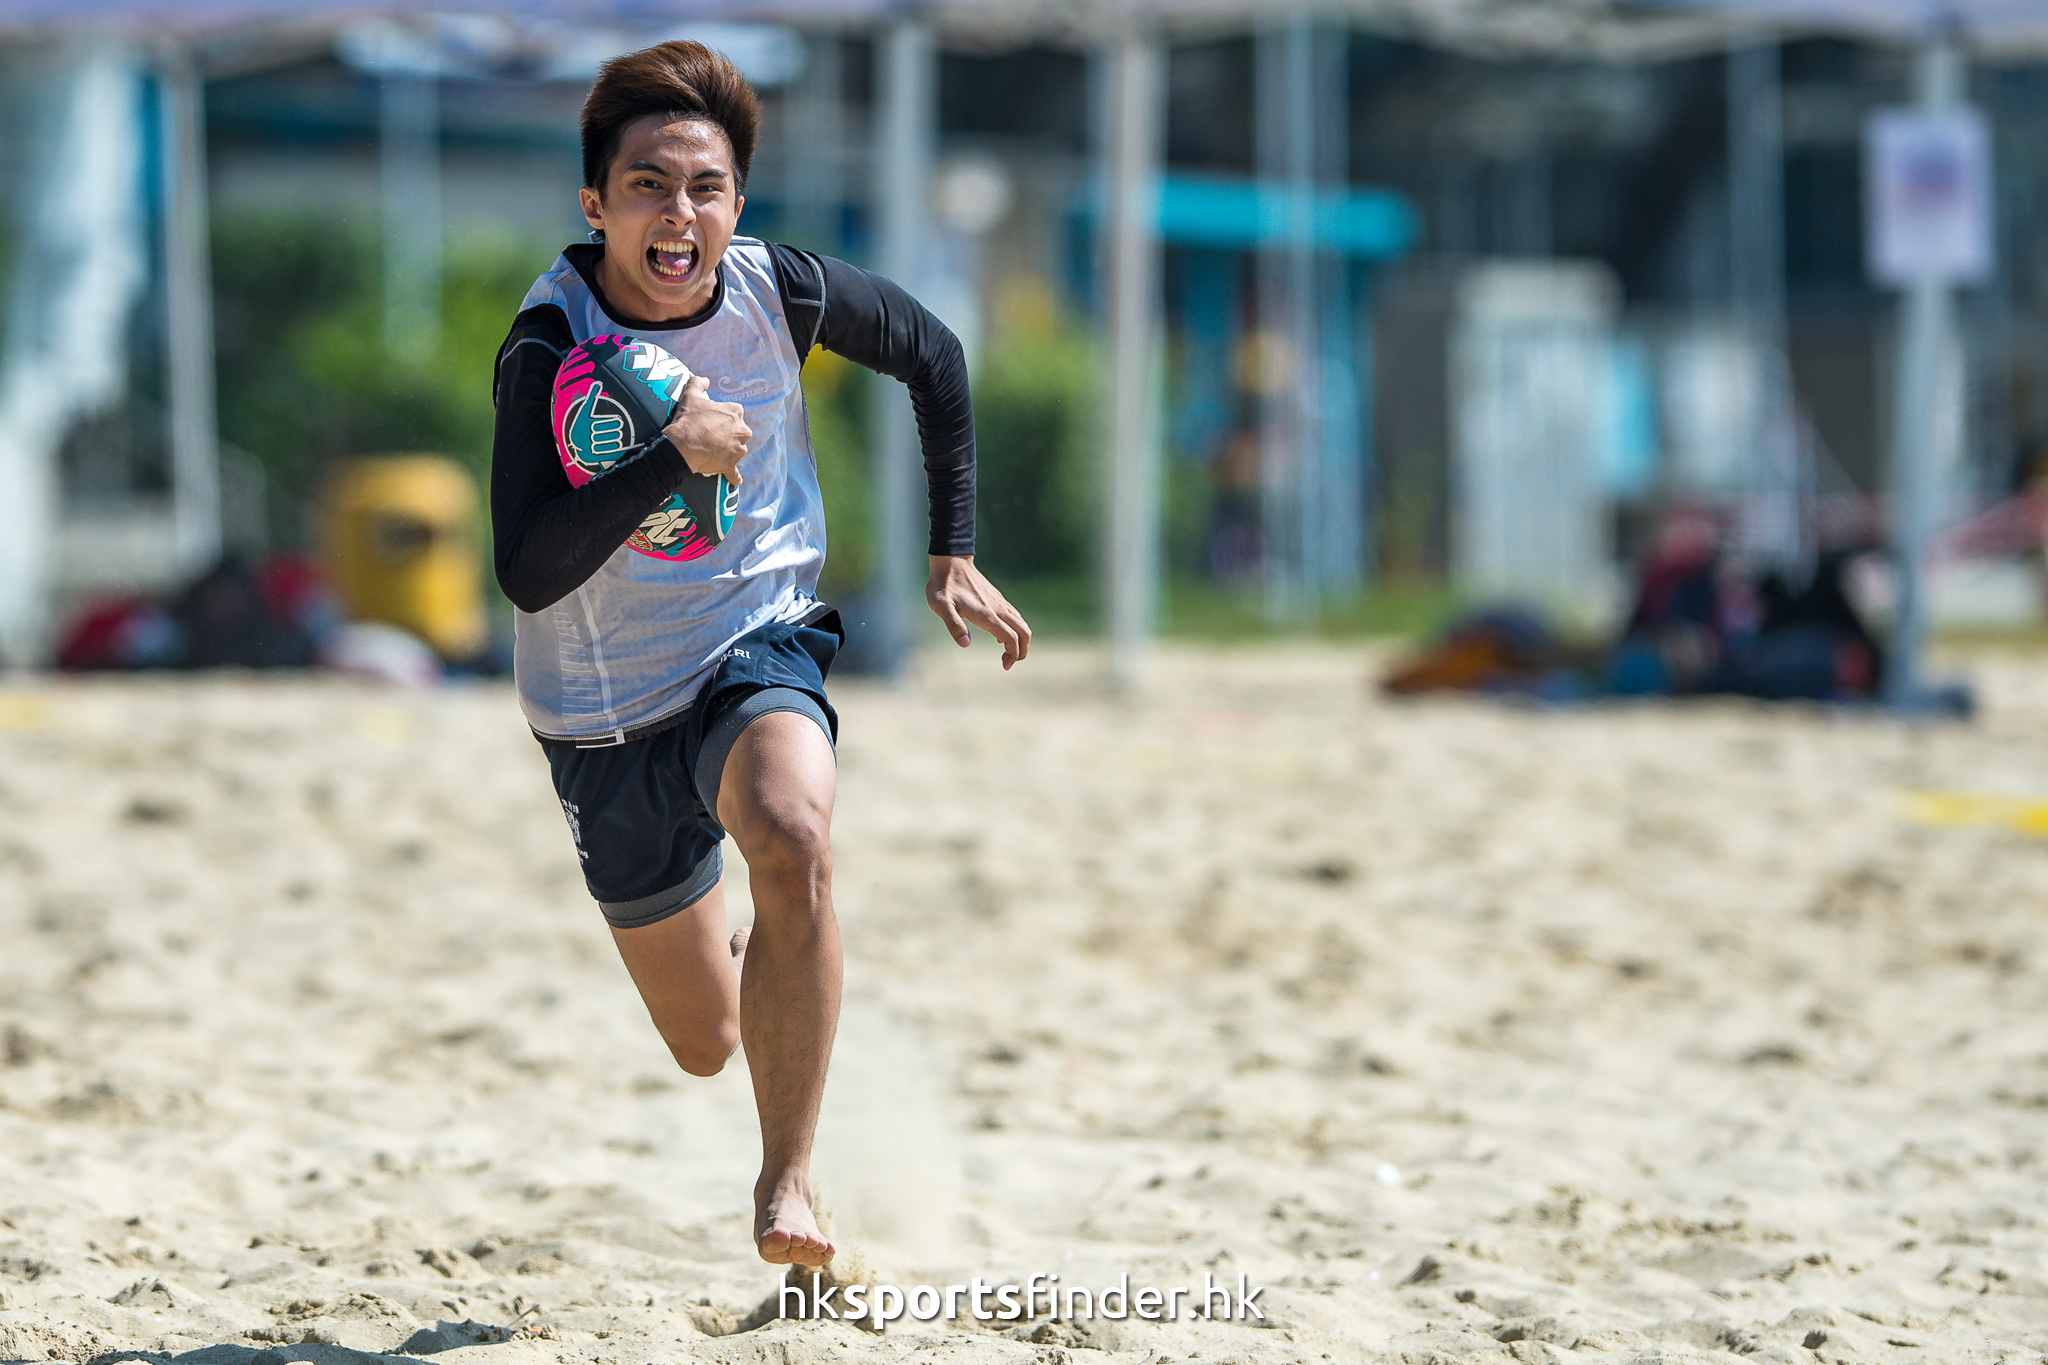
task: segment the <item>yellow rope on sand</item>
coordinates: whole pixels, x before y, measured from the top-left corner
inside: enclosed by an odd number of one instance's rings
[[[1916,791],[1907,793],[1911,818],[1918,824],[1940,827],[1987,826],[2008,828],[2027,835],[2048,837],[2048,801],[1979,794]]]

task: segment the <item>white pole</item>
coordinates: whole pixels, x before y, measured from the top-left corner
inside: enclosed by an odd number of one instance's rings
[[[1124,688],[1134,684],[1155,623],[1159,582],[1160,475],[1157,365],[1161,278],[1157,217],[1164,134],[1162,57],[1157,39],[1129,28],[1110,43],[1105,112],[1105,294],[1109,362],[1103,406],[1109,469],[1103,561],[1109,671],[1112,687]]]
[[[1318,449],[1315,496],[1310,511],[1314,518],[1315,582],[1323,597],[1356,594],[1365,574],[1366,492],[1362,443],[1358,330],[1349,258],[1318,235],[1313,256],[1313,306],[1302,321],[1315,338],[1317,390],[1310,415]],[[1339,202],[1349,194],[1350,29],[1346,25],[1325,26],[1315,35],[1312,51],[1313,75],[1307,117],[1312,118],[1312,167],[1317,192]]]
[[[1782,99],[1779,43],[1773,35],[1737,46],[1727,56],[1727,73],[1731,255],[1731,291],[1737,314],[1750,339],[1756,344],[1782,349],[1785,321],[1784,276]]]
[[[810,32],[805,37],[806,58],[801,78],[788,89],[789,112],[785,128],[785,168],[786,240],[805,248],[838,255],[840,215],[843,191],[841,132],[845,117],[842,83],[842,45],[840,33],[833,29]]]
[[[421,360],[435,352],[440,343],[443,226],[440,176],[438,76],[430,72],[391,70],[382,75],[380,94],[380,162],[384,276],[383,332],[386,346],[399,355]]]
[[[203,572],[218,559],[222,548],[220,466],[216,424],[216,386],[208,216],[208,197],[202,80],[187,50],[167,45],[158,66],[166,196],[165,266],[169,428],[173,489],[173,530],[176,562],[183,573]]]
[[[1259,264],[1259,317],[1270,369],[1262,376],[1265,407],[1261,422],[1262,564],[1267,619],[1275,625],[1299,624],[1312,612],[1315,600],[1315,517],[1319,360],[1313,222],[1315,113],[1312,27],[1306,11],[1296,8],[1268,23],[1257,35],[1255,84],[1257,163],[1262,212]]]
[[[1809,531],[1809,509],[1802,505],[1805,457],[1797,436],[1796,397],[1788,362],[1784,275],[1782,83],[1779,42],[1773,34],[1736,46],[1726,57],[1729,159],[1730,294],[1735,321],[1757,389],[1747,435],[1751,465],[1745,472],[1744,547],[1803,587],[1812,570],[1814,546]]]
[[[935,138],[935,51],[930,25],[922,19],[907,17],[891,21],[879,45],[879,115],[875,148],[882,273],[915,294],[920,287],[930,208],[930,180]],[[874,410],[873,457],[874,517],[871,628],[878,668],[887,675],[899,672],[909,646],[911,613],[921,594],[924,528],[917,514],[920,449],[908,395],[898,381],[877,377]]]
[[[1937,456],[1942,430],[1941,396],[1959,397],[1960,385],[1943,385],[1945,364],[1954,339],[1955,289],[1946,281],[1924,278],[1906,286],[1894,385],[1893,472],[1890,511],[1898,588],[1896,613],[1884,683],[1885,700],[1897,709],[1917,709],[1923,702],[1922,660],[1928,631],[1923,570],[1939,498]],[[1915,53],[1913,73],[1915,104],[1930,110],[1954,108],[1961,102],[1963,78],[1962,54],[1950,38],[1932,38]]]

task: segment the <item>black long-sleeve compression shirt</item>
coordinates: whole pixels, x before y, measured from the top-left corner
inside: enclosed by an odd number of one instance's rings
[[[498,355],[494,385],[496,416],[491,479],[491,506],[498,582],[508,598],[523,611],[541,612],[582,585],[670,495],[690,469],[680,452],[665,438],[657,439],[580,488],[570,484],[556,450],[548,416],[553,382],[562,357],[574,344],[566,316],[551,304],[522,311]],[[800,357],[817,345],[907,385],[915,410],[929,489],[930,555],[968,555],[974,551],[975,459],[973,418],[964,354],[950,330],[898,285],[840,260],[768,243],[786,318]],[[717,294],[700,314],[681,323],[635,324],[605,309],[627,331],[684,329],[711,317],[723,303],[723,276]],[[595,294],[596,263],[602,247],[572,246],[567,253]]]

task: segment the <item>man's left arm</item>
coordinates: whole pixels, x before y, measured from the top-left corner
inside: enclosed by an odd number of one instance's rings
[[[800,356],[814,343],[864,367],[905,382],[915,411],[929,492],[930,526],[927,604],[962,648],[971,642],[970,626],[982,628],[1002,645],[1005,669],[1027,656],[1032,633],[1023,618],[974,564],[975,454],[973,415],[964,355],[955,334],[897,284],[838,260],[771,244],[773,258]]]

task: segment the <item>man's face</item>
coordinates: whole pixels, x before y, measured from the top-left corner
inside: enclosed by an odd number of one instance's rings
[[[582,207],[590,226],[604,231],[606,248],[600,281],[612,305],[645,322],[679,319],[699,311],[715,293],[718,264],[734,232],[744,201],[739,193],[732,149],[722,129],[704,117],[669,118],[647,115],[626,126],[601,192],[585,186],[580,192]]]

